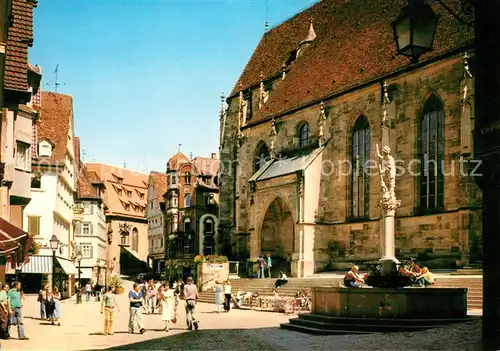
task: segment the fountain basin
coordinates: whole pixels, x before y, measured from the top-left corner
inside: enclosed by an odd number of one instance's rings
[[[401,288],[356,288],[334,287],[314,287],[312,291],[312,313],[327,315],[335,317],[380,318],[425,319],[454,319],[467,317],[467,288],[415,288],[411,287]]]

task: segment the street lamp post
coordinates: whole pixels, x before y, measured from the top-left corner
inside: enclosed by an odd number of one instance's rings
[[[484,1],[461,0],[461,14],[456,13],[445,4],[445,0],[435,0],[460,23],[474,27],[474,58],[475,62],[472,66],[474,77],[474,102],[475,114],[474,137],[474,157],[480,161],[480,169],[474,181],[482,188],[483,288],[482,348],[486,350],[500,350],[500,281],[497,277],[500,266],[498,255],[500,248],[500,236],[497,231],[500,226],[500,101],[499,97],[500,90],[500,46],[495,44],[500,30],[500,0]],[[424,52],[431,50],[437,21],[428,4],[429,0],[409,0],[408,6],[403,9],[400,15],[393,23],[393,27],[398,54],[412,57],[412,63],[418,60],[419,48],[414,38],[418,38],[426,45]],[[412,8],[418,10],[412,12]]]
[[[76,256],[76,257],[78,264],[78,280],[77,299],[77,304],[81,304],[82,303],[81,288],[81,268],[82,252],[79,250]]]
[[[55,288],[55,272],[56,262],[56,258],[55,253],[56,255],[56,250],[58,249],[60,241],[59,240],[56,236],[57,235],[53,235],[49,241],[50,247],[52,251],[52,290],[56,289]]]

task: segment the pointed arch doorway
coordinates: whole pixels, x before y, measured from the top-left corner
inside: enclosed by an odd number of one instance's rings
[[[281,198],[277,197],[271,203],[267,209],[262,222],[260,233],[260,248],[263,255],[270,253],[273,259],[273,276],[277,274],[280,270],[289,272],[289,268],[287,262],[288,255],[292,255],[295,250],[295,224],[291,209]]]

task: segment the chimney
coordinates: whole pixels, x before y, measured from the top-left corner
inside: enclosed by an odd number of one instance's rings
[[[217,158],[216,153],[211,153],[211,159],[216,159]]]

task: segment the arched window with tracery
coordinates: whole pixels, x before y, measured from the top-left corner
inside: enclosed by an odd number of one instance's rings
[[[302,147],[307,146],[309,143],[309,138],[310,134],[309,125],[307,122],[303,122],[298,126],[297,131],[297,135],[299,142],[299,146]]]
[[[351,218],[367,218],[369,215],[369,180],[368,163],[370,155],[370,130],[368,121],[365,116],[360,116],[356,121],[353,129],[352,136],[351,152],[352,160],[350,206]]]
[[[270,160],[270,155],[269,150],[266,144],[262,141],[261,140],[257,146],[254,157],[254,172],[257,172],[264,164]]]
[[[444,177],[443,172],[444,150],[444,111],[442,102],[436,95],[432,94],[426,101],[423,107],[421,116],[419,137],[420,141],[421,170],[420,175],[420,209],[423,211],[440,209],[444,207]]]

